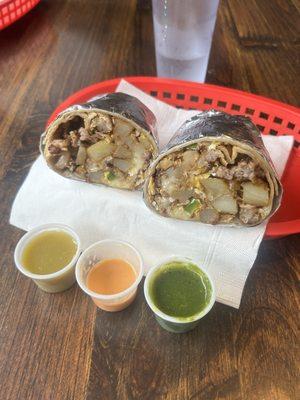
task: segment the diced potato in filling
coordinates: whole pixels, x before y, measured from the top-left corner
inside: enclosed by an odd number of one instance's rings
[[[212,198],[216,198],[230,193],[228,183],[222,179],[216,178],[204,178],[201,182],[206,192],[208,196],[209,194]]]
[[[87,154],[91,160],[98,162],[102,160],[105,157],[111,154],[114,149],[115,146],[111,143],[108,142],[104,139],[92,145],[87,148]]]
[[[270,200],[270,191],[264,169],[248,155],[241,152],[235,159],[230,161],[231,145],[224,146],[220,143],[200,142],[167,154],[158,162],[148,182],[147,192],[150,203],[160,214],[179,219],[190,220],[198,220],[205,223],[214,224],[218,223],[227,224],[237,223],[247,225],[253,225],[260,222],[264,214],[263,207],[268,207]]]
[[[218,211],[222,213],[237,214],[238,211],[237,202],[231,195],[223,195],[221,196],[216,198],[212,203],[213,207]]]
[[[52,166],[62,172],[70,173],[79,179],[121,188],[134,189],[140,187],[145,179],[149,164],[156,155],[156,146],[154,140],[144,131],[129,121],[96,111],[83,113],[78,116],[74,116],[73,120],[61,123],[54,133],[51,140],[47,144],[47,150]]]
[[[245,204],[248,204],[256,206],[264,206],[268,205],[269,199],[269,193],[268,186],[263,182],[251,183],[253,182],[246,182],[242,184],[243,192],[243,200]]]

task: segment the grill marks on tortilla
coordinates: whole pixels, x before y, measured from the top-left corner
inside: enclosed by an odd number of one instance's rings
[[[145,180],[147,168],[156,154],[156,150],[153,142],[143,130],[138,128],[127,120],[98,111],[78,111],[79,116],[74,114],[63,116],[65,120],[61,121],[47,136],[45,154],[47,160],[53,168],[64,175],[71,175],[79,179],[121,188],[132,189],[138,188]]]
[[[205,223],[216,224],[215,223],[253,225],[261,222],[269,213],[272,194],[270,190],[267,174],[263,167],[248,154],[230,144],[225,144],[215,141],[204,141],[181,148],[180,150],[167,153],[157,164],[154,172],[149,179],[147,190],[151,205],[158,213],[171,217],[187,220],[198,220]]]

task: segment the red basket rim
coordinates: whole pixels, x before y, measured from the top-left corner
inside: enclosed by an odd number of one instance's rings
[[[296,220],[292,220],[281,222],[270,222],[268,223],[266,228],[265,235],[269,238],[273,238],[287,236],[293,234],[299,234],[300,228],[300,219],[294,219]]]
[[[238,96],[241,98],[255,100],[260,103],[266,103],[282,110],[287,110],[291,113],[295,114],[295,117],[299,117],[300,113],[300,108],[275,100],[262,96],[239,90],[205,83],[192,82],[180,80],[147,76],[132,76],[128,77],[116,78],[95,83],[76,92],[71,95],[59,105],[51,115],[47,122],[47,126],[57,115],[57,114],[78,101],[78,96],[91,97],[95,95],[95,89],[97,89],[101,86],[117,86],[122,79],[123,79],[132,84],[145,83],[151,84],[155,81],[161,84],[173,85],[189,87],[193,89],[199,87],[208,89],[212,89],[214,93],[227,94]],[[300,232],[300,219],[299,219],[280,222],[269,222],[266,227],[265,236],[268,238],[274,238],[288,235],[298,233]]]
[[[94,92],[95,89],[100,85],[110,85],[117,86],[122,79],[132,84],[137,83],[152,83],[154,80],[160,83],[173,85],[175,84],[193,88],[197,87],[201,87],[209,89],[212,88],[216,92],[223,94],[225,92],[229,94],[237,95],[246,99],[255,99],[261,102],[265,102],[274,106],[282,108],[299,116],[300,108],[272,99],[259,95],[254,94],[244,91],[206,83],[192,82],[167,78],[162,78],[147,76],[144,77],[140,76],[132,76],[128,77],[116,78],[95,83],[75,92],[62,102],[51,115],[47,122],[47,126],[57,114],[66,108],[75,101],[76,101],[79,95],[88,95]]]
[[[16,0],[2,0],[2,1],[0,0],[0,8],[3,6],[5,6],[10,3],[14,2]],[[19,4],[22,5],[23,5],[29,1],[27,0],[26,0],[22,3]],[[41,0],[36,0],[39,1]]]
[[[3,0],[5,1],[2,0],[0,3],[0,7],[7,5],[7,4],[12,2],[14,0]]]

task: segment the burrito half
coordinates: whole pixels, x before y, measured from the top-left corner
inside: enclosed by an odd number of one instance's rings
[[[158,147],[156,131],[156,119],[152,112],[136,98],[122,93],[112,93],[86,104],[73,106],[64,111],[50,124],[41,140],[41,150],[49,167],[61,175],[69,178],[131,190],[138,189],[144,182],[149,165],[158,153]]]
[[[192,220],[210,224],[222,224],[251,226],[259,224],[274,213],[278,209],[282,194],[282,188],[270,158],[263,144],[260,133],[254,124],[247,117],[230,115],[222,112],[211,110],[197,115],[184,123],[168,144],[166,148],[150,167],[150,172],[144,187],[144,199],[147,205],[154,211],[164,216],[185,220]]]

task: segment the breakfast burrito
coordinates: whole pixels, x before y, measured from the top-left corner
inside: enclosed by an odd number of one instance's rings
[[[170,141],[160,156],[152,164],[144,188],[144,199],[147,205],[154,211],[164,216],[185,220],[199,221],[204,223],[213,224],[252,226],[259,224],[274,213],[279,207],[282,194],[282,188],[268,153],[264,146],[260,133],[254,124],[247,117],[232,115],[212,110],[198,114],[184,123]]]
[[[158,154],[158,146],[156,130],[156,120],[154,114],[143,104],[138,99],[123,93],[112,93],[85,104],[72,106],[61,113],[48,127],[41,139],[41,150],[49,167],[61,175],[65,177],[118,188],[134,190],[140,188],[144,181],[150,164]]]

